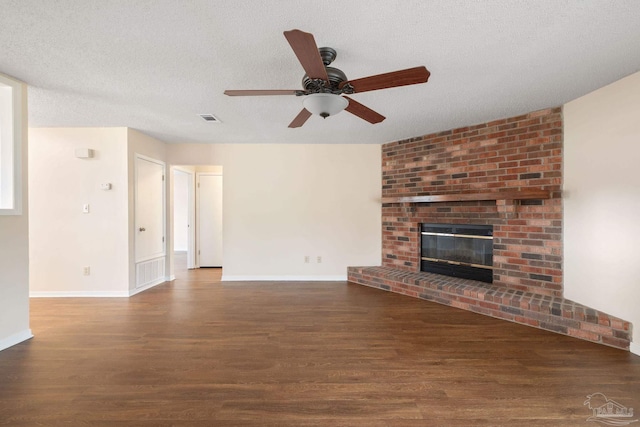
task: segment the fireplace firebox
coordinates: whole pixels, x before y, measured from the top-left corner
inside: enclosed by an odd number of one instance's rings
[[[421,271],[493,283],[493,226],[489,225],[432,224],[425,223],[421,225]]]

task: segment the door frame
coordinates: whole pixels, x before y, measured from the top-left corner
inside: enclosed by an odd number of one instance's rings
[[[173,191],[174,199],[174,211],[175,209],[175,172],[185,173],[189,176],[188,183],[188,190],[187,213],[188,221],[187,250],[187,269],[191,269],[198,268],[196,253],[196,204],[195,189],[196,183],[196,173],[192,170],[190,170],[177,166],[172,167],[174,187]]]

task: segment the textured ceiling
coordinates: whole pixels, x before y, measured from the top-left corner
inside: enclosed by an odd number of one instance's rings
[[[30,126],[129,126],[167,142],[239,143],[250,142],[309,143],[382,143],[559,105],[640,70],[640,0],[495,0],[491,1],[417,0],[334,0],[312,1],[299,0],[259,1],[237,0],[0,0],[0,71],[29,83]],[[357,94],[352,97],[388,118],[374,126],[346,112],[326,119],[312,116],[301,129],[286,128],[301,109],[301,99],[294,96],[254,97],[226,97],[224,89],[300,89],[303,71],[282,33],[295,28],[314,34],[318,46],[333,46],[339,54],[334,64],[351,79],[423,65],[432,72],[429,83]],[[214,113],[223,123],[209,124],[197,116],[201,113]]]

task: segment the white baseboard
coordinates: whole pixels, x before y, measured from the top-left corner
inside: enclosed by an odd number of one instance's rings
[[[27,340],[33,337],[33,335],[30,329],[27,329],[3,339],[0,339],[0,351],[1,351],[15,345]]]
[[[228,275],[223,274],[220,280],[224,282],[239,281],[347,281],[347,275],[325,276],[250,276]]]
[[[119,291],[65,291],[43,292],[36,291],[28,293],[30,298],[79,298],[96,297],[100,298],[111,297],[128,297],[130,293]]]
[[[630,345],[630,352],[636,355],[640,356],[640,344],[638,344],[631,342]]]
[[[171,275],[169,276],[164,280],[167,281],[172,281],[176,280],[176,276],[175,275]]]
[[[163,278],[143,286],[139,288],[136,288],[132,290],[131,289],[127,295],[128,296],[132,296],[147,290],[163,283],[166,283],[166,280]]]
[[[163,283],[167,281],[171,281],[176,279],[174,275],[172,275],[136,289],[128,291],[65,291],[43,292],[36,291],[28,293],[30,298],[81,298],[94,297],[98,298],[125,297],[129,297]]]

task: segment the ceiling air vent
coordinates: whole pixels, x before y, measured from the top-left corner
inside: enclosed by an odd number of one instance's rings
[[[199,114],[200,117],[204,120],[208,122],[217,123],[221,122],[220,121],[218,118],[211,114]]]

